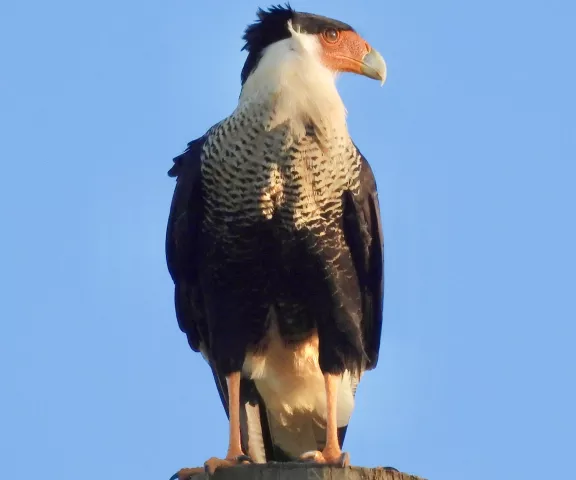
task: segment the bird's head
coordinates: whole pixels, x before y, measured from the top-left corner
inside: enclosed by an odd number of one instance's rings
[[[258,20],[247,27],[244,36],[245,43],[244,50],[248,50],[248,56],[241,74],[242,85],[256,69],[272,55],[278,63],[285,60],[282,56],[298,56],[316,60],[333,73],[351,72],[384,82],[386,78],[386,64],[380,53],[371,47],[351,26],[337,20],[313,14],[297,12],[288,5],[284,6],[275,6],[265,10],[259,9],[257,13]]]
[[[258,20],[247,28],[244,35],[245,45],[248,55],[241,74],[242,88],[239,104],[243,106],[250,105],[254,102],[271,106],[268,128],[283,124],[289,125],[295,137],[303,136],[307,125],[313,125],[318,132],[326,132],[318,135],[346,135],[346,110],[335,84],[336,75],[343,72],[351,72],[384,82],[386,77],[386,65],[381,55],[368,44],[351,26],[336,20],[312,14],[296,12],[288,5],[272,7],[266,11],[259,9]]]

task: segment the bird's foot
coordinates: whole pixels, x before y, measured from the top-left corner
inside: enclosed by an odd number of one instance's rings
[[[242,464],[253,463],[251,458],[243,453],[239,455],[233,456],[228,455],[225,459],[221,459],[216,457],[212,457],[204,463],[204,471],[213,474],[217,469],[222,468],[227,468]]]
[[[205,469],[201,467],[196,467],[198,468],[183,468],[178,471],[175,477],[179,480],[189,480],[192,476],[197,474],[201,474],[205,472]]]
[[[340,450],[325,449],[322,451],[313,451],[307,452],[300,456],[300,460],[307,462],[346,467],[350,465],[350,457],[348,453]]]

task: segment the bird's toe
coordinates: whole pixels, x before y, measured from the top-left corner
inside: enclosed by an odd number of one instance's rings
[[[350,465],[350,457],[348,452],[334,451],[324,450],[326,451],[310,451],[305,453],[300,456],[300,461],[313,463],[317,463],[345,467]]]
[[[179,480],[189,480],[192,476],[197,474],[201,474],[205,472],[205,469],[201,467],[196,467],[198,468],[181,468],[173,478]]]
[[[209,459],[204,463],[204,467],[203,471],[212,474],[218,469],[223,468],[227,468],[242,464],[253,463],[252,459],[247,455],[243,454],[237,456],[229,457],[222,459],[217,457],[213,457]]]
[[[304,462],[319,463],[323,463],[323,459],[322,452],[318,451],[308,451],[301,455],[299,459]]]

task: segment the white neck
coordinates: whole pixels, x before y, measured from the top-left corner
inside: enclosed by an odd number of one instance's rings
[[[256,69],[250,74],[243,87],[239,101],[239,108],[255,103],[270,105],[270,129],[287,122],[295,136],[300,136],[304,131],[306,125],[312,123],[318,131],[340,135],[347,133],[346,122],[346,110],[335,84],[336,75],[323,65],[318,53],[320,46],[316,36],[298,33],[290,28],[293,37],[274,43],[265,50]]]

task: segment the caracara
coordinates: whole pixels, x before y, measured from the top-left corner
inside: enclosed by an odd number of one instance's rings
[[[168,269],[175,285],[175,309],[178,322],[193,351],[200,352],[210,366],[229,421],[229,444],[227,454],[205,461],[207,471],[248,461],[256,462],[301,460],[346,466],[350,457],[341,449],[353,408],[356,388],[363,373],[376,366],[380,343],[383,301],[383,237],[375,179],[367,161],[351,139],[347,128],[345,107],[334,82],[340,72],[355,73],[384,82],[387,68],[383,59],[351,26],[336,20],[279,6],[258,11],[258,20],[247,28],[244,35],[247,58],[241,73],[241,91],[236,110],[197,139],[176,159],[168,175],[177,179],[168,221],[166,247]]]

